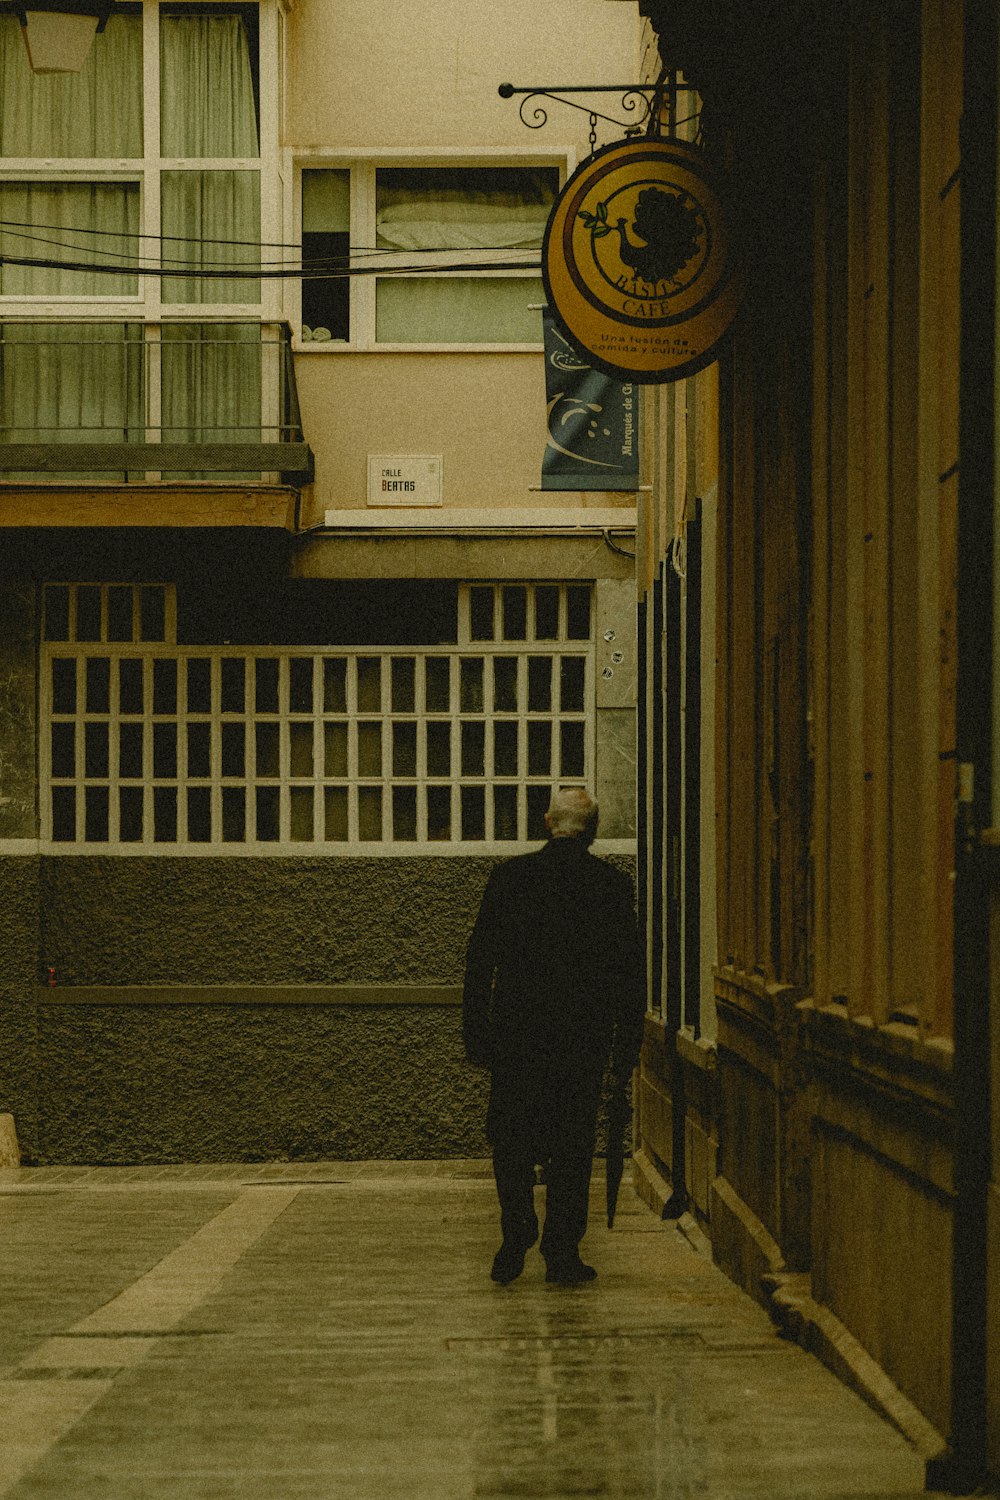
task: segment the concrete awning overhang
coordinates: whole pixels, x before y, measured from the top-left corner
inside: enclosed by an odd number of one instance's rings
[[[300,491],[289,485],[223,483],[207,481],[200,483],[110,483],[105,485],[33,483],[0,483],[0,529],[29,528],[208,528],[259,527],[294,531],[298,509]]]
[[[326,512],[324,522],[297,538],[291,561],[291,573],[298,577],[358,579],[373,577],[448,579],[473,577],[495,579],[632,578],[636,510],[623,507],[584,507],[577,510],[526,510],[498,515],[497,511],[458,508],[436,511],[431,516],[360,509]]]

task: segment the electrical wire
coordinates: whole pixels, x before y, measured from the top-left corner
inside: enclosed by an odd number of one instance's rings
[[[316,275],[326,271],[338,271],[350,266],[352,258],[375,256],[384,259],[395,256],[459,254],[468,247],[453,246],[428,249],[393,250],[381,249],[373,251],[353,246],[345,255],[311,256],[306,260],[254,262],[262,269],[287,270],[297,274],[304,270]],[[90,246],[81,246],[40,235],[7,230],[6,238],[66,251],[84,252],[89,255],[115,258],[116,267],[122,264],[121,253]],[[134,254],[128,268],[149,261],[153,269],[167,265],[227,269],[235,264],[246,266],[246,262],[177,256],[148,256]],[[515,250],[502,246],[479,246],[476,253],[487,254],[492,252],[514,254]],[[246,249],[257,249],[256,245],[246,242]],[[197,244],[209,244],[214,242],[198,240]],[[3,221],[0,221],[0,234],[4,233]],[[498,262],[499,267],[511,262]]]
[[[445,265],[349,266],[316,269],[311,265],[278,268],[235,266],[223,269],[206,269],[186,264],[178,266],[170,264],[108,264],[0,254],[0,267],[7,265],[37,269],[115,275],[160,275],[165,277],[187,279],[254,280],[270,279],[326,280],[376,274],[383,276],[443,274],[450,272],[540,270],[540,261],[463,261]]]
[[[117,239],[143,239],[163,242],[176,241],[184,243],[191,238],[186,235],[173,235],[134,230],[102,230],[91,227],[81,227],[44,223],[36,221],[22,221],[0,218],[0,227],[9,226],[13,228],[42,229],[60,233],[85,234],[97,237],[109,237]],[[206,237],[202,243],[252,247],[299,250],[299,242],[270,241],[211,237]],[[25,185],[7,180],[1,185],[5,187]],[[387,247],[356,247],[352,248],[384,251]],[[502,249],[502,245],[484,248]]]
[[[611,533],[610,529],[605,529],[602,534],[606,546],[613,552],[621,556],[631,560],[635,560],[636,553],[628,551],[618,546],[611,538]]]
[[[192,244],[191,235],[167,235],[128,230],[102,230],[90,227],[79,227],[0,218],[0,232],[8,231],[18,238],[75,249],[81,248],[72,241],[43,238],[34,231],[42,230],[55,235],[90,236],[96,238],[111,238],[118,242],[148,240],[163,244],[169,243]],[[350,245],[348,254],[380,255],[459,253],[472,248],[484,252],[512,252],[533,248],[529,246],[485,245],[473,247],[458,245],[403,248],[382,245],[378,246]],[[274,248],[293,250],[301,254],[300,243],[206,237],[199,237],[197,243],[201,245],[220,245],[257,251]],[[94,254],[108,253],[95,246],[87,248]],[[346,257],[327,257],[322,259],[342,259]],[[275,264],[282,265],[287,263],[279,260]],[[136,259],[145,258],[137,253]],[[16,231],[33,231],[25,234]]]

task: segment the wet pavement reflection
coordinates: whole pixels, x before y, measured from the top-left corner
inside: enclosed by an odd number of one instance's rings
[[[650,1500],[918,1496],[923,1465],[901,1437],[811,1357],[779,1337],[766,1316],[672,1226],[661,1222],[624,1186],[614,1231],[604,1228],[599,1174],[584,1254],[600,1270],[597,1282],[574,1289],[548,1285],[536,1249],[517,1282],[498,1288],[487,1275],[498,1240],[493,1188],[486,1163],[327,1163],[296,1166],[145,1169],[125,1177],[88,1169],[0,1173],[0,1207],[9,1248],[5,1295],[15,1312],[0,1338],[0,1495],[11,1500],[212,1500],[216,1497],[322,1500],[401,1496],[407,1500],[595,1496]]]

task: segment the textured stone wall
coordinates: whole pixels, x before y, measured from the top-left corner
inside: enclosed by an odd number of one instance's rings
[[[273,1006],[63,1007],[42,1005],[43,1065],[41,1084],[44,1160],[54,1162],[119,1163],[240,1160],[417,1158],[485,1155],[489,1151],[483,1135],[487,1076],[464,1063],[458,1007],[402,1006],[358,1007]]]
[[[43,960],[56,969],[59,984],[135,984],[456,983],[461,980],[466,944],[490,870],[497,861],[487,858],[145,858],[59,857],[42,860]],[[632,860],[615,858],[612,862],[631,872]]]
[[[38,861],[34,855],[0,858],[0,1111],[13,1113],[23,1157],[32,1160],[37,1148],[37,1111],[36,1080],[37,1056],[36,1001],[39,972],[38,921]],[[35,589],[29,583],[0,583],[0,840],[30,840],[37,837],[35,782]]]
[[[37,837],[35,758],[35,685],[36,657],[35,588],[29,583],[0,583],[0,840]]]
[[[56,968],[59,984],[247,983],[251,984],[459,982],[465,946],[493,860],[444,858],[105,858],[46,858],[42,871],[45,962]]]
[[[38,1110],[37,1087],[38,1053],[37,1013],[38,979],[38,863],[35,857],[0,857],[0,1040],[0,1112],[13,1114],[23,1159],[33,1161],[38,1151]]]
[[[307,1158],[424,1158],[483,1155],[487,1076],[467,1066],[462,1052],[459,1007],[452,1005],[279,1005],[266,1003],[266,986],[304,984],[460,984],[466,944],[493,859],[439,858],[310,859],[62,857],[42,860],[43,956],[62,986],[229,985],[261,989],[261,1003],[62,1005],[41,995],[43,1159],[54,1163]]]

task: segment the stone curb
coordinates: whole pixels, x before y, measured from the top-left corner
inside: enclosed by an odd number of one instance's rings
[[[782,1336],[796,1343],[819,1360],[899,1431],[920,1455],[928,1469],[928,1481],[949,1450],[940,1433],[906,1397],[835,1315],[812,1298],[810,1274],[773,1269],[759,1277],[765,1307]],[[639,1196],[655,1211],[661,1213],[670,1193],[670,1185],[640,1149],[633,1159],[633,1184]],[[713,1245],[692,1213],[686,1212],[675,1220],[676,1228],[697,1253],[714,1262]]]
[[[907,1439],[927,1465],[939,1463],[948,1453],[947,1446],[942,1436],[897,1387],[886,1373],[834,1314],[811,1297],[809,1273],[776,1273],[761,1278],[768,1297],[768,1310],[783,1336],[795,1342],[817,1358],[886,1419]]]

